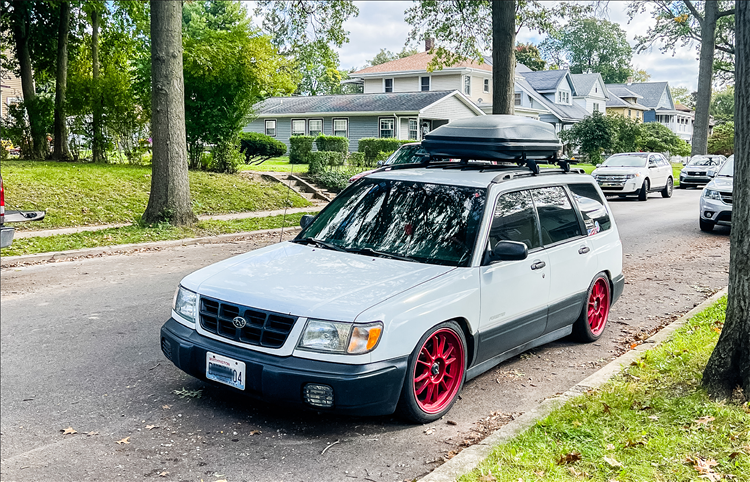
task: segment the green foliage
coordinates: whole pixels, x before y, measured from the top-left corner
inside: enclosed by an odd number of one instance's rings
[[[624,83],[632,73],[633,69],[630,65],[632,57],[632,50],[627,40],[626,33],[618,24],[601,19],[591,18],[574,18],[566,26],[552,34],[540,44],[540,49],[546,59],[555,65],[560,66],[564,63],[569,63],[571,73],[600,73],[606,83]]]
[[[240,151],[245,155],[245,164],[255,163],[259,164],[271,158],[283,156],[286,152],[287,148],[284,143],[262,133],[250,132],[241,132],[239,135],[241,146]]]
[[[308,158],[309,162],[308,171],[310,175],[314,175],[322,173],[328,168],[338,166],[343,166],[345,157],[343,153],[335,151],[317,151],[309,153]]]
[[[289,139],[290,146],[289,153],[289,160],[291,164],[307,164],[309,161],[309,156],[312,151],[313,143],[316,137],[308,136],[303,136],[291,136]]]
[[[364,153],[364,161],[366,166],[375,166],[378,160],[383,160],[378,157],[381,152],[392,152],[398,149],[403,144],[413,142],[413,140],[402,140],[391,138],[363,138],[359,140],[358,147],[358,151]]]
[[[733,122],[735,113],[735,104],[734,85],[714,93],[712,98],[710,108],[710,114],[715,118],[718,123]]]
[[[212,149],[211,154],[211,161],[207,168],[208,171],[233,174],[239,170],[239,166],[245,162],[241,153],[238,139],[230,139],[228,140],[223,140]]]
[[[642,125],[642,132],[641,149],[650,152],[658,152],[663,153],[668,152],[672,155],[681,156],[685,156],[690,155],[690,145],[675,134],[666,126],[657,122],[651,122]]]
[[[365,160],[365,154],[362,152],[352,152],[348,154],[347,161],[349,165],[357,167],[366,167]]]
[[[262,35],[252,27],[244,9],[238,2],[190,2],[183,6],[183,30],[186,130],[191,168],[200,168],[200,157],[206,144],[219,144],[232,141],[248,121],[254,104],[264,97],[291,93],[294,89],[289,62],[277,53],[269,37]]]
[[[638,151],[641,147],[642,128],[643,124],[634,119],[615,114],[616,115],[607,115],[607,119],[615,130],[616,134],[614,143],[612,147],[612,152],[633,152]]]
[[[690,108],[694,108],[695,104],[693,96],[690,91],[687,87],[671,87],[670,85],[669,89],[674,103],[679,103],[685,106]]]
[[[348,72],[339,69],[339,54],[327,44],[320,40],[309,44],[298,46],[294,58],[297,87],[295,93],[301,95],[328,95],[345,93],[345,87],[340,83],[348,77]]]
[[[570,129],[562,131],[560,135],[561,139],[568,143],[579,147],[580,151],[587,155],[588,161],[595,165],[602,162],[602,152],[610,151],[615,147],[617,136],[617,130],[611,121],[599,111],[595,111],[592,115],[585,118]]]
[[[387,49],[383,48],[380,49],[379,53],[374,56],[374,58],[367,61],[367,66],[373,66],[378,65],[395,60],[417,54],[419,52],[415,49],[410,49],[405,47],[398,53],[394,53]]]
[[[348,180],[352,174],[346,171],[332,170],[328,170],[311,176],[312,180],[317,184],[324,186],[328,190],[334,192],[340,192],[349,185]]]
[[[7,112],[6,118],[0,119],[0,126],[2,126],[2,139],[8,139],[16,146],[21,147],[21,158],[32,159],[34,155],[32,148],[32,141],[33,135],[27,112],[29,109],[33,110],[40,120],[40,127],[45,134],[52,131],[54,103],[53,99],[49,95],[39,94],[34,98],[33,103],[23,101],[6,106]]]
[[[515,57],[517,62],[524,65],[533,71],[545,70],[546,66],[546,62],[542,58],[539,49],[534,44],[530,43],[517,43],[515,51]]]
[[[734,122],[730,121],[715,127],[712,134],[708,139],[707,150],[709,154],[720,154],[728,156],[734,153],[734,137],[735,133]]]
[[[332,136],[320,135],[315,138],[315,143],[318,151],[333,151],[340,152],[347,155],[349,148],[349,138],[338,136]]]

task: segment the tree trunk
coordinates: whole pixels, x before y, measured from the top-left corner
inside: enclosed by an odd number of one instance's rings
[[[47,134],[36,96],[29,47],[30,25],[30,8],[33,8],[33,3],[17,0],[12,3],[14,7],[13,16],[13,30],[16,54],[16,58],[19,63],[20,69],[23,100],[28,116],[31,135],[31,147],[32,157],[38,159],[45,159],[50,151],[46,138]]]
[[[60,2],[60,14],[58,32],[58,42],[57,61],[55,105],[54,118],[54,147],[53,158],[59,160],[68,160],[71,158],[68,147],[68,135],[65,110],[65,100],[67,85],[68,41],[68,35],[70,20],[70,3],[66,1]]]
[[[746,398],[750,398],[750,120],[750,45],[750,2],[737,0],[735,17],[736,25],[735,106],[735,156],[730,259],[728,301],[725,323],[717,344],[703,373],[703,383],[711,395],[719,399],[728,399],[737,385],[741,387]]]
[[[104,160],[104,140],[102,130],[102,95],[99,83],[99,58],[98,54],[99,46],[99,36],[101,13],[95,8],[91,13],[92,37],[91,54],[92,52],[92,107],[93,127],[92,150],[92,158],[93,162],[100,162]]]
[[[691,155],[707,154],[707,144],[709,129],[710,104],[711,100],[716,28],[719,11],[718,1],[707,1],[701,25],[701,43],[697,97],[695,119],[693,129]]]
[[[515,34],[515,12],[516,2],[505,0],[492,0],[492,31],[493,37],[492,44],[493,102],[493,114],[514,114],[514,109]]]
[[[148,205],[142,219],[148,223],[167,221],[174,225],[185,225],[193,223],[197,220],[192,211],[188,174],[185,121],[182,35],[182,2],[172,1],[151,0],[151,35],[152,89],[152,129],[153,149],[151,190]]]

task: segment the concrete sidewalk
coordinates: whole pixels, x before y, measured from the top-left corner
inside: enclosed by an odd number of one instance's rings
[[[105,229],[122,227],[131,225],[132,223],[126,224],[92,225],[77,227],[52,229],[46,230],[26,230],[22,231],[16,230],[14,239],[18,239],[34,237],[42,237],[103,230]],[[229,220],[253,218],[265,217],[281,215],[285,213],[284,209],[246,212],[217,215],[208,215],[198,216],[198,220]],[[304,212],[317,212],[323,209],[326,204],[320,204],[307,207],[286,209],[286,214],[292,214]]]

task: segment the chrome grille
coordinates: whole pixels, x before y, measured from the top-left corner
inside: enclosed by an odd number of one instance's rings
[[[615,183],[623,183],[627,180],[626,175],[598,175],[596,179],[598,182]]]
[[[280,348],[284,344],[298,317],[290,316],[235,304],[206,297],[201,297],[199,314],[201,327],[205,330],[218,336],[245,344],[273,348]],[[243,317],[246,323],[244,327],[238,329],[232,321],[237,317]]]

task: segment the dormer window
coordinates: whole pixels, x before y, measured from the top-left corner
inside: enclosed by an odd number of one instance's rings
[[[559,93],[558,91],[558,103],[566,104],[570,102],[570,95],[568,92],[564,92],[560,91]]]

